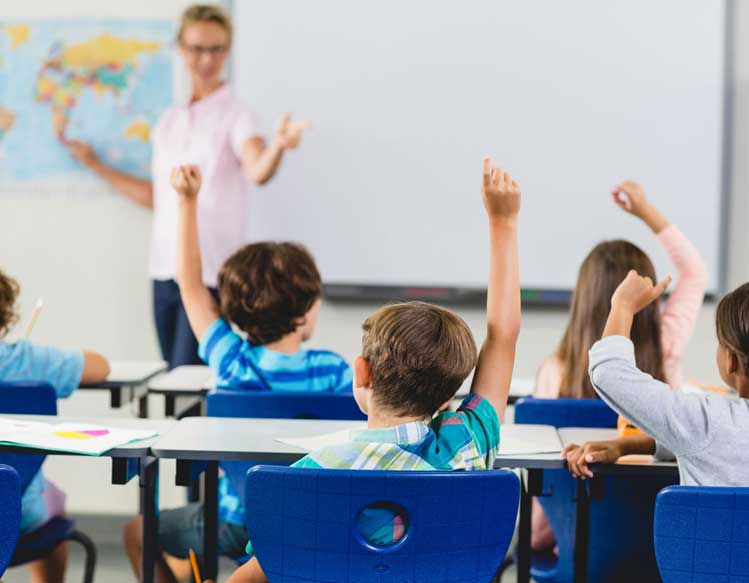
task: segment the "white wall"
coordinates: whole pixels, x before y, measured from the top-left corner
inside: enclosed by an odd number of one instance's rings
[[[116,358],[154,358],[158,356],[150,312],[150,292],[145,267],[150,215],[109,193],[96,197],[0,197],[0,266],[17,276],[23,285],[22,308],[26,315],[39,294],[45,296],[46,308],[34,332],[35,340],[67,347],[93,346]],[[749,159],[749,5],[737,2],[736,35],[737,40],[735,138],[731,226],[729,242],[729,286],[749,279],[749,237],[744,220],[749,216],[749,171],[745,162]],[[135,484],[126,487],[109,485],[109,461],[51,457],[45,465],[47,474],[68,491],[70,510],[80,512],[134,513],[138,509]],[[555,348],[567,319],[564,312],[535,310],[525,312],[516,368],[517,376],[532,376],[541,360]],[[356,355],[360,340],[360,323],[376,306],[364,305],[324,304],[314,345],[337,350],[350,358]],[[718,381],[714,366],[713,305],[705,306],[684,359],[687,378]],[[104,417],[112,415],[105,395],[77,393],[60,407],[62,414]],[[162,505],[177,505],[183,500],[181,489],[173,488],[172,464],[165,464],[161,480]],[[483,309],[460,310],[475,332],[477,343],[483,339]]]

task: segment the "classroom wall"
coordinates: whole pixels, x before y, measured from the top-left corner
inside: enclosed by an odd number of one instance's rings
[[[34,332],[35,340],[72,348],[86,345],[102,350],[114,358],[148,359],[159,357],[150,312],[150,290],[145,270],[150,222],[149,212],[137,208],[112,193],[103,192],[101,196],[54,196],[0,197],[0,266],[17,276],[23,285],[21,304],[26,315],[39,295],[45,297],[45,310]],[[730,197],[728,286],[749,280],[749,233],[744,222],[749,215],[749,170],[745,161],[749,160],[749,4],[736,2],[736,98],[734,122],[733,188]],[[109,460],[79,460],[72,458],[50,458],[45,466],[48,475],[69,492],[70,511],[132,514],[137,511],[137,489],[134,483],[125,487],[109,485]],[[564,311],[534,310],[524,312],[516,369],[517,376],[532,376],[541,360],[555,348],[567,318]],[[356,355],[360,340],[360,324],[376,305],[325,304],[322,309],[318,330],[312,344],[337,350],[350,358]],[[685,377],[717,382],[714,364],[715,345],[713,327],[714,305],[707,305],[702,310],[694,337],[685,353]],[[60,405],[62,414],[88,416],[128,415],[129,411],[110,411],[106,394],[78,394]],[[181,504],[184,491],[173,486],[173,464],[163,464],[161,486],[162,505],[166,507]],[[460,309],[480,343],[483,338],[483,309]]]

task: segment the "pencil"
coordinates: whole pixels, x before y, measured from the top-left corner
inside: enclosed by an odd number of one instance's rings
[[[202,580],[197,562],[196,554],[193,549],[189,549],[189,556],[192,567],[193,572],[196,583],[202,583]]]
[[[36,303],[31,315],[30,319],[24,331],[23,338],[29,338],[33,328],[39,316],[43,306],[43,302],[42,298],[39,298]]]

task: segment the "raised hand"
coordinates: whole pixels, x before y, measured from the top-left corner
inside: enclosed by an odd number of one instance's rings
[[[671,276],[667,276],[656,285],[648,276],[641,276],[634,270],[630,270],[626,278],[618,287],[613,294],[611,302],[612,309],[624,309],[632,314],[636,314],[658,298],[664,293],[671,281]]]
[[[506,172],[493,165],[490,158],[485,158],[483,162],[483,180],[482,191],[484,206],[490,218],[515,219],[519,213],[521,202],[521,191],[516,181]]]
[[[614,201],[619,207],[636,216],[641,217],[643,211],[648,203],[646,193],[640,184],[634,181],[627,180],[615,186],[611,193]]]
[[[639,183],[629,180],[619,183],[612,191],[611,194],[615,204],[627,212],[645,222],[655,234],[659,233],[668,226],[669,222],[647,198],[645,191]]]
[[[200,169],[197,165],[184,165],[175,167],[171,172],[170,181],[173,187],[181,197],[188,199],[194,199],[197,197],[202,181]]]
[[[289,114],[284,114],[278,123],[276,130],[276,138],[284,149],[294,149],[298,147],[300,143],[303,131],[312,125],[308,121],[298,122],[291,121]]]

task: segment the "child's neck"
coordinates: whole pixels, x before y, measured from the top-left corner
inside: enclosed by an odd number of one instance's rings
[[[735,387],[734,387],[737,393],[740,398],[749,399],[749,378],[745,377],[741,377],[737,382]]]
[[[271,343],[266,344],[265,347],[270,350],[286,354],[293,354],[299,351],[301,348],[303,340],[302,332],[298,330],[299,331],[292,332],[284,336],[278,340]]]
[[[382,429],[419,421],[429,421],[423,417],[413,416],[405,416],[393,414],[393,413],[375,408],[374,409],[370,406],[367,414],[368,418],[367,425],[367,429]]]

